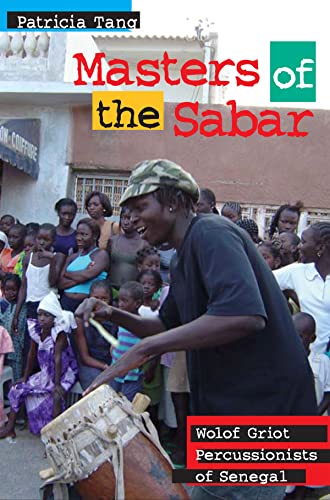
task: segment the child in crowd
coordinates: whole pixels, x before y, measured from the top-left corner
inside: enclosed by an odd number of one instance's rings
[[[0,325],[4,327],[10,334],[13,342],[14,350],[6,356],[6,364],[12,367],[14,379],[15,382],[21,378],[23,374],[23,354],[26,335],[26,308],[25,304],[23,305],[17,326],[17,331],[12,333],[12,324],[16,309],[17,299],[21,283],[19,276],[12,274],[6,274],[2,281],[2,291],[3,299],[0,303]]]
[[[312,369],[314,376],[316,395],[318,406],[318,415],[326,415],[330,405],[330,359],[324,354],[313,352],[310,351],[310,345],[316,338],[315,331],[316,327],[314,318],[310,314],[299,312],[293,316],[293,319],[296,330],[302,341]]]
[[[24,249],[25,255],[33,250],[36,244],[36,240],[38,232],[31,231],[29,232],[28,232],[24,240]],[[22,263],[22,272],[23,270],[23,261]]]
[[[144,270],[152,270],[160,272],[160,255],[158,251],[155,247],[147,246],[137,252],[136,257],[136,266],[139,273]]]
[[[77,364],[69,340],[68,336],[76,326],[73,313],[62,310],[59,302],[54,292],[50,292],[40,303],[38,310],[38,319],[27,320],[31,339],[31,343],[28,360],[23,379],[11,388],[8,396],[11,407],[8,423],[0,432],[0,438],[15,437],[15,424],[18,412],[23,403],[25,403],[30,429],[33,434],[39,434],[42,427],[48,423],[62,412],[64,408],[65,395],[75,383],[77,375]],[[31,375],[36,356],[38,357],[40,372]]]
[[[158,414],[158,410],[161,397],[161,376],[160,357],[157,357],[144,365],[143,368],[144,375],[142,392],[148,395],[151,400],[150,405],[148,410],[151,418],[155,426],[159,429]],[[153,298],[162,285],[162,280],[159,272],[147,269],[138,274],[138,281],[143,287],[144,296],[143,303],[139,309],[139,315],[145,317],[158,316],[158,312],[160,305],[159,299]]]
[[[11,215],[8,214],[4,215],[0,218],[0,230],[6,234],[8,236],[10,228],[16,223],[16,219]]]
[[[23,272],[23,262],[26,255],[29,252],[34,248],[36,241],[37,234],[39,230],[39,224],[35,223],[30,223],[25,226],[26,228],[26,235],[24,239],[23,252],[21,252],[20,257],[16,264],[14,269],[14,273],[18,275],[22,280]]]
[[[12,341],[10,336],[6,329],[0,326],[0,379],[3,373],[5,357],[9,353],[13,352],[14,348],[13,347]],[[7,421],[7,417],[4,408],[3,402],[0,397],[0,428],[4,426]]]
[[[161,394],[160,398],[158,416],[160,423],[162,422],[166,425],[159,425],[159,431],[165,439],[172,434],[171,429],[177,428],[177,422],[173,403],[170,390],[169,392],[166,387],[170,369],[173,363],[175,353],[163,353],[160,359],[161,381]],[[137,268],[140,273],[143,271],[152,270],[160,273],[160,252],[154,247],[148,246],[137,253]],[[165,286],[161,286],[153,296],[153,304],[156,305],[158,315],[158,309],[164,301],[169,291],[169,285],[166,284]],[[168,269],[166,272],[166,278],[168,281]]]
[[[26,301],[27,307],[27,317],[37,319],[37,309],[41,300],[57,285],[58,278],[66,257],[62,254],[53,254],[52,249],[56,234],[55,226],[47,223],[41,225],[36,237],[35,250],[27,254],[23,261],[23,268],[22,285],[19,292],[15,314],[13,320],[13,330],[16,331],[19,317],[23,305]]]
[[[282,267],[293,263],[298,261],[299,257],[299,252],[298,247],[300,243],[300,238],[295,233],[289,232],[283,232],[278,235],[277,239],[278,239],[280,244],[279,247],[281,257]]]
[[[137,252],[136,263],[137,269],[139,273],[146,270],[152,270],[160,273],[161,261],[160,252],[154,247],[148,246]],[[152,300],[159,300],[160,306],[166,298],[169,288],[169,287],[162,279],[162,283],[159,289],[155,293]]]
[[[3,251],[3,254],[1,259],[1,263],[0,278],[3,278],[4,274],[9,273],[15,272],[15,267],[20,259],[24,251],[24,239],[26,235],[26,226],[19,224],[14,224],[9,231],[8,238],[9,248]]]
[[[222,216],[227,218],[233,222],[235,223],[242,218],[242,210],[240,204],[236,202],[226,202],[223,206],[221,210],[221,214]]]
[[[99,374],[111,364],[111,357],[109,344],[97,331],[92,325],[84,326],[83,321],[77,317],[77,332],[75,340],[79,355],[79,380],[83,389],[86,389]],[[112,290],[110,284],[107,280],[98,280],[92,284],[89,297],[94,297],[111,305],[112,303]],[[114,336],[117,336],[118,327],[109,321],[102,323],[103,327]]]
[[[282,266],[281,265],[281,258],[280,251],[277,245],[272,242],[266,241],[262,241],[258,246],[259,253],[260,253],[272,271],[273,270],[277,269]]]
[[[237,221],[236,224],[243,229],[249,234],[251,238],[254,243],[258,244],[261,240],[259,237],[259,230],[258,226],[254,220],[249,218],[245,218]]]
[[[142,285],[137,282],[131,281],[122,285],[119,290],[118,299],[118,303],[119,309],[138,315],[138,312],[143,302],[143,298],[144,294]],[[141,391],[143,375],[140,368],[130,370],[124,377],[117,377],[111,381],[111,385],[115,391],[120,392],[132,401],[136,393]],[[118,335],[119,345],[112,350],[112,362],[114,363],[118,359],[129,349],[138,343],[140,339],[122,327],[118,327]]]

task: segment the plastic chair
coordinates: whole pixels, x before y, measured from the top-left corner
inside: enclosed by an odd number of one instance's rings
[[[14,380],[13,376],[13,372],[12,367],[4,365],[2,374],[0,378],[0,399],[4,400],[4,388],[5,384],[9,383],[9,381],[12,385]]]

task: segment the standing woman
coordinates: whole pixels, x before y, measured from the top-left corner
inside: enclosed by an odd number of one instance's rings
[[[112,217],[113,210],[109,199],[107,195],[98,191],[93,191],[86,196],[85,203],[85,207],[87,211],[89,216],[94,220],[99,227],[100,231],[100,236],[98,241],[98,245],[101,250],[108,250],[108,245],[112,236],[118,234],[119,230],[119,225],[113,221],[107,220],[106,221],[106,217]]]
[[[275,213],[272,220],[269,230],[269,236],[271,240],[276,234],[280,234],[283,232],[289,232],[296,233],[297,231],[300,215],[301,210],[303,206],[302,202],[298,201],[295,205],[291,205],[287,204],[280,206]]]
[[[68,257],[64,266],[59,280],[58,287],[64,292],[61,300],[62,308],[73,312],[83,300],[89,296],[91,286],[94,281],[106,279],[109,269],[109,258],[108,254],[105,250],[101,250],[97,245],[100,234],[99,226],[92,219],[86,218],[79,221],[76,234],[78,252]]]
[[[78,208],[76,203],[72,199],[68,198],[62,198],[56,203],[54,208],[58,215],[59,219],[59,223],[56,227],[56,237],[54,245],[54,252],[59,252],[64,254],[67,256],[77,252],[76,232],[72,226],[73,221],[77,213]]]

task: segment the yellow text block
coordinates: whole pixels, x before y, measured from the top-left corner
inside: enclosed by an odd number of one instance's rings
[[[164,130],[164,93],[160,91],[141,92],[137,91],[95,91],[92,96],[92,130]]]

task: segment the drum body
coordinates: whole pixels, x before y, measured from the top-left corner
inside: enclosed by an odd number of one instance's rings
[[[109,386],[103,385],[71,407],[41,430],[41,438],[46,448],[46,455],[55,475],[48,482],[74,483],[83,500],[110,500],[115,498],[122,500],[188,499],[189,498],[182,484],[172,484],[172,467],[162,449],[157,447],[157,437],[151,427],[151,433],[147,431],[141,415],[135,413],[130,402],[125,398],[120,396]]]

